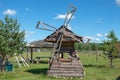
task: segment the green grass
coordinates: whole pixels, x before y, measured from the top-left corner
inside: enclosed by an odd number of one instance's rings
[[[117,80],[118,77],[120,77],[120,59],[115,60],[113,63],[114,67],[110,67],[109,64],[109,60],[106,58],[102,56],[104,55],[100,55],[98,58],[98,60],[96,63],[96,59],[94,54],[88,54],[90,55],[82,54],[81,56],[81,60],[83,64],[85,72],[86,72],[86,74],[84,78],[84,80]],[[118,79],[120,80],[120,78]]]
[[[115,59],[113,63],[114,67],[109,67],[109,62],[108,57],[107,59],[104,55],[100,54],[99,58],[98,56],[98,61],[96,61],[96,59],[95,54],[81,53],[82,54],[78,54],[80,55],[80,59],[83,64],[85,72],[85,77],[83,79],[77,78],[73,78],[73,80],[120,80],[120,59]],[[15,63],[15,59],[14,57],[9,60],[13,63],[14,67],[12,72],[0,72],[0,80],[70,80],[70,78],[56,78],[47,76],[47,73],[46,73],[49,66],[47,63],[34,64],[30,64],[30,67],[24,66],[23,65],[20,69],[18,66],[16,62]],[[41,52],[42,53],[34,53],[34,59],[37,56],[47,56],[51,55],[49,53],[45,53]],[[25,54],[24,56],[26,56]]]

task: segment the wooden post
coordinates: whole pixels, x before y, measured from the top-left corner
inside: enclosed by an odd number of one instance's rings
[[[33,49],[31,47],[31,62],[33,62]]]
[[[28,61],[29,60],[28,56],[29,48],[27,46],[26,55],[26,60]]]
[[[98,60],[98,44],[97,42],[96,51],[96,63]]]

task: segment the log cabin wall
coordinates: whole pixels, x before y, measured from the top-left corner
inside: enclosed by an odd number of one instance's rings
[[[63,52],[70,52],[74,47],[74,42],[70,41],[68,42],[62,42],[61,48],[60,51]]]

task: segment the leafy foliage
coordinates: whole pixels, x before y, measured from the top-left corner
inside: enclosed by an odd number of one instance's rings
[[[103,46],[104,44],[103,48],[105,53],[108,57],[110,60],[110,66],[114,66],[112,64],[112,60],[118,57],[119,56],[118,53],[119,53],[117,49],[120,47],[115,47],[116,44],[120,44],[120,43],[113,30],[111,31],[110,32],[107,36],[108,40],[102,42],[104,43]]]
[[[18,53],[19,54],[24,46],[25,46],[24,35],[25,35],[25,31],[20,31],[20,26],[17,20],[18,19],[13,19],[8,16],[5,16],[5,21],[1,20],[0,21],[0,54],[4,62],[5,59],[3,59],[7,57],[5,56],[12,56],[15,54],[13,53]]]
[[[119,41],[115,34],[113,30],[111,31],[110,32],[107,36],[108,40],[103,41],[104,45],[103,43],[104,47],[103,45],[104,52],[105,51],[109,53],[108,55],[111,56],[115,56],[113,55],[117,53],[113,53],[115,52],[117,48],[115,46],[118,42],[119,44]]]
[[[76,42],[74,46],[76,50],[81,51],[96,51],[96,47],[98,46],[98,50],[101,51],[103,50],[103,43],[89,43],[88,45],[77,43]]]

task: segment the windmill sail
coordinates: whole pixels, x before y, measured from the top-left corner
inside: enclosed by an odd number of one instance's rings
[[[43,22],[39,21],[38,22],[36,26],[37,29],[45,30],[49,31],[53,31],[58,30],[56,28]],[[41,24],[41,28],[40,26]]]

